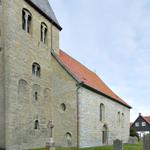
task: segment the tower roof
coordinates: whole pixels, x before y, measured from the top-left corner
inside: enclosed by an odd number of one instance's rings
[[[62,29],[62,28],[59,23],[56,17],[50,4],[48,0],[24,0],[32,6],[44,16],[51,22],[60,30]]]

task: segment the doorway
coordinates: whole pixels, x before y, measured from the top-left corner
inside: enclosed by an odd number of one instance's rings
[[[102,135],[102,144],[107,144],[108,139],[108,135],[107,134],[108,130],[107,125],[105,125],[103,126]]]

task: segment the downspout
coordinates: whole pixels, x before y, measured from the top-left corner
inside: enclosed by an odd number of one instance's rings
[[[80,133],[79,120],[79,90],[82,86],[84,82],[81,82],[76,84],[77,88],[76,90],[77,98],[77,148],[79,148],[80,144],[79,146],[80,138]]]

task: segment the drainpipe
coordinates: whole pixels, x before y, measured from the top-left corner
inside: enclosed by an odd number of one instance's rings
[[[80,139],[80,135],[79,122],[79,90],[82,86],[84,83],[85,82],[81,82],[76,84],[77,88],[76,90],[77,98],[77,148],[79,148],[80,144],[79,146]]]

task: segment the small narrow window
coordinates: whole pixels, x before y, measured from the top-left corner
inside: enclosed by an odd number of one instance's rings
[[[104,104],[101,103],[100,106],[100,121],[104,121],[105,117],[105,108]]]
[[[66,106],[63,102],[60,106],[62,111],[65,112],[66,110]]]
[[[27,33],[31,33],[31,25],[32,17],[30,11],[24,8],[22,11],[22,25],[23,31],[24,29]]]
[[[37,120],[35,120],[35,124],[34,128],[35,130],[39,129],[39,121]]]
[[[124,126],[124,113],[122,113],[122,129]]]
[[[120,125],[120,119],[121,121],[120,116],[120,110],[118,113],[118,125]]]
[[[35,100],[38,100],[38,93],[37,90],[34,94]]]
[[[102,135],[102,144],[107,144],[108,139],[108,135],[106,134],[108,134],[108,130],[107,125],[105,125],[103,126]]]
[[[33,63],[32,68],[32,74],[37,77],[40,77],[41,72],[40,65],[36,63]]]
[[[67,146],[69,146],[69,148],[72,144],[72,134],[69,132],[66,133]]]
[[[47,41],[47,33],[48,29],[46,24],[45,23],[41,23],[41,42],[43,42],[45,44]]]

